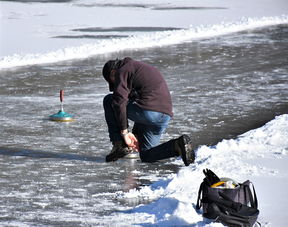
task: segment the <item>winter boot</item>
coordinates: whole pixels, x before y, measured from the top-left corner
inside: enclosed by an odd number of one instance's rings
[[[115,141],[114,143],[113,141],[113,146],[111,151],[106,157],[106,162],[109,162],[118,160],[119,158],[123,158],[123,157],[131,152],[129,148],[127,146],[123,141]]]
[[[192,147],[191,140],[191,138],[190,137],[186,135],[183,135],[176,139],[175,144],[175,151],[181,156],[183,161],[185,165],[185,166],[189,166],[190,164],[194,162],[195,158],[195,153]]]

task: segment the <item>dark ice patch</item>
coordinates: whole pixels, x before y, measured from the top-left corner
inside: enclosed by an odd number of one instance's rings
[[[216,7],[188,6],[161,6],[154,4],[141,4],[133,3],[129,4],[113,3],[80,3],[75,5],[82,7],[112,7],[131,8],[149,8],[153,10],[204,10],[227,9],[229,8],[223,7]]]
[[[28,3],[35,3],[33,2],[38,3],[60,3],[67,2],[71,2],[74,0],[0,0],[0,2],[3,1],[15,2]]]
[[[143,32],[151,32],[168,31],[179,30],[182,28],[170,27],[112,27],[108,28],[98,27],[90,27],[86,28],[83,28],[73,29],[70,31],[77,32],[82,32],[82,34],[76,35],[61,35],[52,37],[52,38],[73,39],[101,39],[120,38],[126,38],[130,36],[132,34],[126,34],[124,33]],[[114,33],[112,32],[117,33],[115,34],[109,34],[105,35],[101,34],[102,33]],[[101,33],[98,35],[88,34],[87,34],[87,33]],[[118,33],[123,33],[121,34],[117,34]]]
[[[35,150],[21,148],[7,147],[0,147],[0,155],[13,156],[19,156],[33,158],[40,159],[44,158],[45,159],[51,158],[52,159],[72,160],[85,161],[100,162],[104,162],[104,160],[102,157],[98,157],[85,155],[76,154],[68,153],[60,153],[47,151]]]
[[[76,6],[83,7],[117,7],[134,8],[150,8],[156,5],[143,4],[139,4],[135,3],[129,4],[113,3],[80,3],[75,5],[78,5]]]
[[[156,10],[212,10],[225,9],[229,9],[225,7],[188,7],[182,6],[184,7],[154,7],[151,9]]]
[[[179,30],[182,28],[168,27],[113,27],[109,28],[97,27],[90,27],[88,28],[82,28],[74,29],[71,31],[89,32],[149,32],[164,31]]]
[[[51,38],[55,38],[70,39],[102,39],[119,38],[125,38],[130,36],[124,35],[62,35],[60,36],[55,36]]]

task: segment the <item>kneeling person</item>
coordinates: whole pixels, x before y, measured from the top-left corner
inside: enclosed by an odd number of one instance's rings
[[[151,162],[181,155],[185,165],[187,166],[194,161],[195,155],[191,144],[190,139],[187,135],[183,135],[178,138],[159,145],[160,138],[168,126],[170,119],[173,115],[172,110],[172,100],[166,83],[161,73],[154,67],[148,64],[127,57],[120,60],[111,60],[105,63],[102,73],[109,85],[109,89],[112,93],[105,96],[103,102],[105,117],[107,123],[110,140],[113,145],[112,151],[106,157],[106,162],[114,161],[125,156],[134,150],[140,151],[140,157],[143,162]],[[128,132],[128,119],[134,122],[132,132]]]

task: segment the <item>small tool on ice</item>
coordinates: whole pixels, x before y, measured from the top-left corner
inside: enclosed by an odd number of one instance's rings
[[[64,122],[69,122],[74,120],[73,117],[74,116],[65,112],[63,107],[64,95],[64,90],[60,90],[60,100],[61,104],[59,112],[55,114],[49,116],[49,119],[53,121]]]

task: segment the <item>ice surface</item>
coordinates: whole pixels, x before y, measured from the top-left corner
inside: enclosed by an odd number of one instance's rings
[[[249,179],[255,184],[260,206],[260,221],[263,226],[288,226],[285,214],[287,179],[287,133],[288,115],[281,115],[261,128],[247,132],[235,139],[224,140],[213,147],[203,146],[198,149],[196,162],[187,168],[183,167],[176,175],[171,167],[184,165],[179,158],[164,170],[157,170],[157,163],[145,172],[145,164],[137,163],[127,165],[124,169],[106,165],[103,158],[107,148],[105,135],[106,131],[104,122],[94,122],[94,116],[103,115],[103,110],[99,107],[104,95],[104,83],[98,78],[95,82],[99,91],[90,85],[91,79],[85,85],[85,78],[78,82],[78,77],[69,76],[70,72],[63,67],[50,65],[43,71],[16,73],[11,70],[9,77],[1,78],[5,90],[2,102],[6,105],[1,110],[2,143],[8,145],[1,149],[1,220],[10,226],[57,225],[72,223],[76,225],[107,226],[222,226],[203,219],[195,210],[196,197],[199,185],[203,178],[202,168],[210,168],[221,176],[231,177],[240,181]],[[287,23],[287,11],[288,5],[286,0],[225,1],[193,1],[189,0],[175,1],[156,0],[134,1],[122,0],[108,1],[80,0],[63,3],[24,3],[20,1],[0,2],[1,11],[0,42],[0,69],[82,58],[120,50],[145,48],[180,43],[190,40],[203,39],[265,26]],[[213,63],[214,71],[219,61],[227,63],[226,67],[219,66],[224,73],[215,83],[206,83],[204,73],[198,68],[199,77],[192,78],[198,87],[185,78],[187,73],[165,61],[163,55],[159,61],[172,76],[176,71],[182,73],[180,82],[178,78],[169,78],[173,97],[176,101],[184,97],[194,101],[195,107],[208,112],[205,95],[217,97],[210,104],[216,106],[224,105],[221,101],[245,103],[256,106],[259,102],[263,105],[267,88],[272,95],[284,91],[287,72],[283,69],[273,68],[274,72],[267,76],[264,69],[252,74],[235,75],[235,71],[230,73],[233,56],[223,47],[220,54],[203,51],[203,55],[196,59],[199,65]],[[68,100],[74,103],[73,111],[79,115],[74,125],[56,125],[51,122],[44,122],[43,118],[57,111],[57,101],[51,102],[51,97],[47,95],[67,83],[58,84],[63,73],[73,85],[73,90],[81,89],[81,95],[70,95]],[[174,124],[183,131],[191,131],[191,127],[183,125],[183,121],[193,121],[181,109],[187,103],[175,105],[177,114]],[[228,39],[225,41],[241,48],[247,44],[248,49],[251,41],[248,33],[245,40]],[[145,27],[181,28],[174,31],[143,31]],[[134,186],[133,175],[145,182],[157,181],[151,185]],[[248,99],[256,94],[246,89],[244,94],[236,90],[246,88],[256,90],[261,85],[255,99]],[[286,100],[281,96],[274,95],[268,98],[275,103]],[[118,182],[122,175],[128,175],[126,183],[122,185],[113,182]],[[123,31],[106,32],[107,28],[120,28],[132,28]],[[176,88],[180,83],[185,86],[179,95]],[[84,31],[85,28],[105,28],[99,31]],[[80,39],[63,38],[76,35],[87,37]],[[95,169],[102,173],[102,179],[96,178]],[[133,203],[142,205],[131,208],[126,201]],[[23,78],[10,83],[19,74]],[[232,109],[227,110],[222,114],[227,117]],[[78,73],[76,65],[68,67]],[[103,35],[101,39],[90,38],[96,35]],[[103,156],[95,158],[95,150]],[[268,83],[265,78],[270,78],[274,86]],[[238,95],[231,101],[229,96]],[[152,59],[148,52],[146,60]],[[114,38],[123,34],[125,38]],[[201,123],[194,121],[193,127]],[[85,68],[79,73],[86,74]],[[122,171],[115,174],[115,169]],[[15,143],[20,147],[14,149]],[[37,140],[39,134],[42,140]],[[227,84],[228,90],[223,89]],[[21,124],[22,130],[17,128]],[[138,170],[135,166],[142,166]]]
[[[265,2],[258,0],[251,5],[251,1],[241,1],[233,4],[229,1],[198,1],[192,2],[187,0],[174,2],[168,1],[157,1],[153,2],[140,1],[136,4],[126,1],[78,1],[70,3],[37,3],[31,4],[16,2],[0,2],[1,12],[0,69],[3,68],[35,64],[39,64],[90,57],[90,56],[129,49],[143,48],[180,43],[187,40],[210,37],[257,27],[283,23],[287,23],[287,5],[284,1],[278,0],[277,3],[271,0]],[[139,32],[137,28],[153,27],[168,27],[183,28],[179,31],[149,32]],[[114,32],[98,32],[81,32],[81,29],[90,28],[116,28]],[[131,27],[130,32],[118,32],[116,27]],[[120,36],[127,36],[127,38],[116,38]]]

